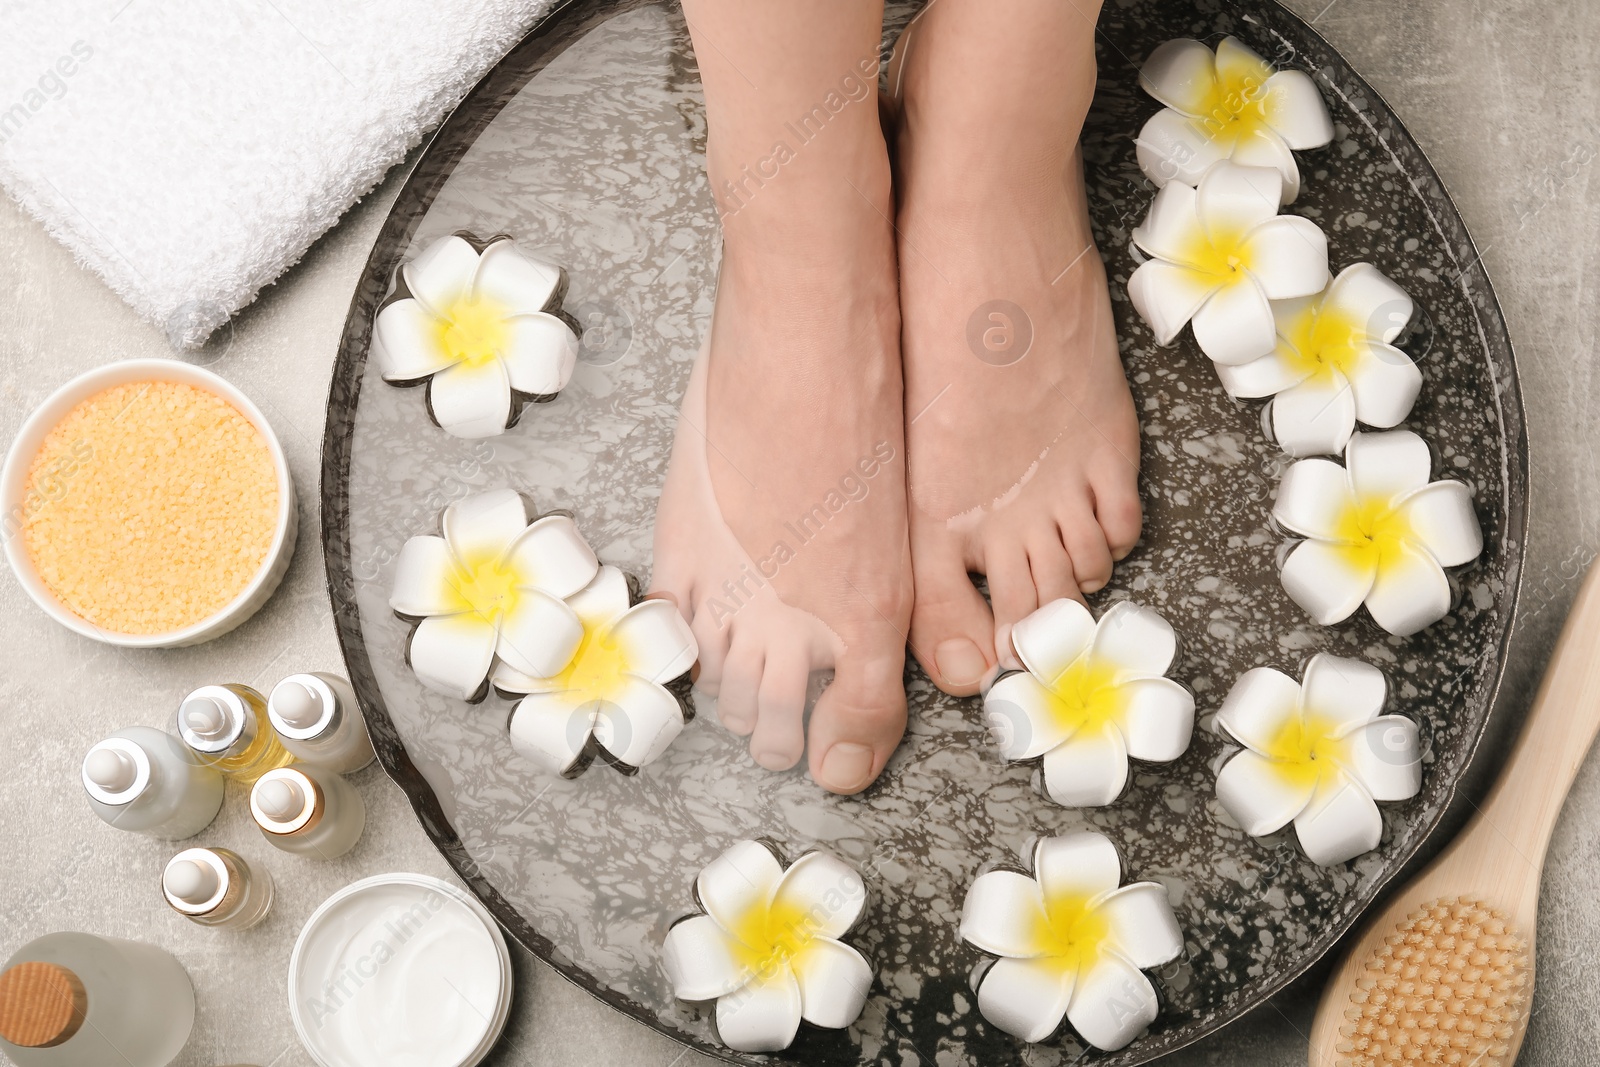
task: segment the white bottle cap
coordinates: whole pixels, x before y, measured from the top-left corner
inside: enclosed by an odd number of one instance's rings
[[[305,805],[305,796],[297,784],[290,780],[278,779],[266,783],[257,790],[256,802],[264,814],[279,822],[288,822],[300,814]]]
[[[337,707],[336,697],[325,682],[313,675],[295,675],[284,679],[273,689],[268,702],[269,715],[275,728],[285,735],[295,739],[308,740],[320,733],[329,726]]]
[[[226,733],[229,723],[226,711],[218,701],[209,697],[195,697],[185,701],[180,710],[185,726],[196,735],[207,740],[216,740]]]
[[[213,685],[202,687],[189,694],[181,703],[176,717],[178,732],[184,743],[196,751],[207,754],[226,753],[243,736],[250,721],[250,712],[240,695],[227,686]]]
[[[222,852],[202,847],[185,849],[171,859],[163,872],[162,887],[168,903],[175,909],[187,915],[201,915],[213,912],[223,905],[233,883],[233,874]]]
[[[293,833],[320,821],[324,806],[322,791],[313,778],[299,768],[287,767],[269,771],[260,778],[252,789],[250,800],[252,814],[259,826],[268,833],[283,834]]]
[[[84,787],[92,799],[107,805],[125,805],[139,798],[149,787],[151,780],[151,766],[149,756],[139,744],[125,737],[112,737],[99,742],[86,755],[81,770],[81,779]]]

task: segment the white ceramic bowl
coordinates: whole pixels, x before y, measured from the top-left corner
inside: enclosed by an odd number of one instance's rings
[[[264,416],[243,392],[214,373],[177,360],[141,359],[114,362],[82,374],[59,388],[30,415],[10,447],[0,477],[0,512],[6,557],[23,588],[42,609],[63,626],[92,639],[123,647],[168,648],[200,643],[232,630],[260,608],[276,589],[288,567],[298,533],[297,505],[293,485],[280,443]],[[231,602],[211,616],[182,629],[161,634],[133,635],[103,630],[76,614],[58,600],[36,571],[19,535],[28,471],[46,436],[79,402],[107,388],[138,381],[164,381],[186,384],[211,392],[231,404],[254,426],[268,445],[280,491],[273,541],[256,576]]]
[[[298,935],[288,966],[287,991],[296,1032],[308,1054],[323,1067],[384,1067],[393,1062],[394,1050],[377,1047],[383,1043],[403,1045],[412,1062],[426,1062],[437,1067],[473,1067],[486,1057],[500,1037],[509,1016],[514,981],[508,949],[496,921],[477,900],[453,884],[425,875],[400,872],[363,878],[334,893],[316,909]]]

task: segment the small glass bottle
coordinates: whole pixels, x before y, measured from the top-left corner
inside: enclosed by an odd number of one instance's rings
[[[359,793],[339,775],[325,769],[304,765],[273,770],[263,775],[252,789],[250,803],[252,815],[266,839],[276,847],[288,852],[332,859],[347,853],[360,838],[365,826],[365,806]]]
[[[269,913],[274,897],[274,885],[267,871],[253,869],[241,856],[226,848],[191,848],[179,853],[169,861],[162,878],[163,893],[170,906],[193,922],[205,926],[246,929],[259,923]]]
[[[284,747],[302,762],[344,774],[366,767],[374,758],[374,751],[356,701],[354,690],[345,679],[329,673],[315,672],[288,676],[276,685],[268,698],[268,716]]]
[[[199,761],[194,753],[170,734],[151,727],[137,726],[120,730],[91,748],[81,766],[81,780],[92,808],[101,819],[115,828],[175,840],[196,835],[213,821],[224,799],[223,778],[218,770]]]
[[[0,971],[0,1049],[19,1067],[164,1067],[176,1057],[187,1041],[195,1018],[195,999],[191,981],[178,961],[163,950],[141,943],[72,932],[49,934],[24,945]]]
[[[189,694],[182,702],[177,714],[178,735],[201,759],[242,784],[250,784],[268,770],[289,765],[295,758],[282,745],[266,716],[266,701],[259,692],[245,685],[231,684],[203,686]]]

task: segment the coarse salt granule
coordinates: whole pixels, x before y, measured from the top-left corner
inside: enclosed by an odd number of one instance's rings
[[[27,490],[32,506],[22,523],[23,542],[39,576],[64,606],[100,629],[131,635],[170,633],[202,621],[227,606],[257,575],[274,539],[280,488],[268,445],[256,428],[231,404],[209,391],[176,382],[146,381],[110,387],[77,404],[47,435],[29,470]]]

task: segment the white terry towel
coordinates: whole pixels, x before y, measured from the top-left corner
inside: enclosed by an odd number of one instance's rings
[[[0,182],[141,315],[165,329],[174,346],[196,346],[289,266],[360,197],[377,183],[552,6],[552,0],[0,0]]]

